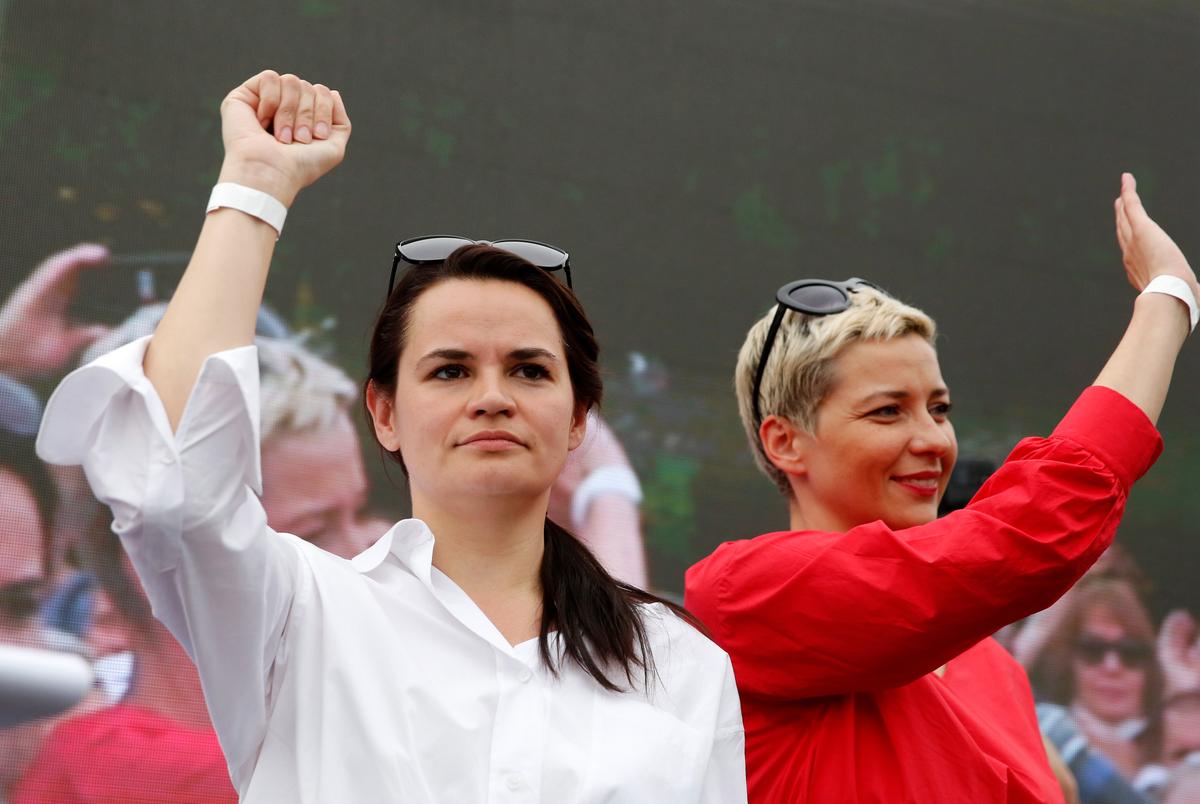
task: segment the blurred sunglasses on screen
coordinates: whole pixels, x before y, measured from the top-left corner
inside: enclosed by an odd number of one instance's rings
[[[1107,640],[1086,636],[1079,639],[1074,646],[1075,656],[1085,664],[1094,666],[1102,663],[1110,652],[1115,653],[1121,664],[1130,669],[1139,669],[1147,664],[1152,654],[1150,646],[1142,641],[1130,638],[1115,640]]]
[[[844,281],[817,279],[804,279],[791,282],[780,288],[776,293],[777,309],[767,334],[756,371],[752,394],[753,411],[755,423],[760,425],[762,419],[759,400],[761,383],[774,340],[786,311],[790,310],[812,316],[823,316],[837,314],[850,308],[850,294],[862,287],[868,287],[884,293],[881,288],[870,282],[859,278],[851,278]]]
[[[471,245],[487,245],[507,251],[547,271],[563,270],[567,286],[573,289],[569,265],[569,256],[567,252],[555,246],[537,241],[522,239],[508,239],[493,241],[479,240],[458,236],[443,236],[439,235],[411,238],[397,243],[388,289],[389,298],[392,291],[398,265],[402,261],[415,265],[433,264],[442,262],[460,247]]]

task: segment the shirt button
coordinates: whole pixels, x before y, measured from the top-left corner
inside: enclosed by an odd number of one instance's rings
[[[533,673],[529,669],[525,669],[520,672],[519,679],[521,683],[527,683],[531,681],[533,677]]]
[[[160,462],[165,465],[170,465],[174,464],[175,460],[175,456],[171,453],[164,453],[160,458]]]
[[[506,787],[511,791],[519,790],[522,786],[522,778],[519,774],[515,774],[508,777],[506,781]]]

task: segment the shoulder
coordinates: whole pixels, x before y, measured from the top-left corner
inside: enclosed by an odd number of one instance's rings
[[[685,572],[685,605],[708,623],[709,611],[726,592],[740,583],[751,583],[758,587],[776,576],[786,576],[845,535],[813,531],[782,531],[767,533],[756,537],[725,542]]]
[[[694,626],[662,603],[641,605],[650,645],[653,664],[653,686],[646,694],[647,702],[695,728],[708,733],[741,732],[740,705],[731,662],[728,654]]]
[[[684,683],[691,679],[716,680],[722,678],[730,667],[728,654],[699,629],[662,603],[648,603],[639,605],[656,669],[665,682]]]

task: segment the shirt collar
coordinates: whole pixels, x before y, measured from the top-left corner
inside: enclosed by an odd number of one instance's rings
[[[390,552],[403,565],[412,572],[428,587],[431,582],[431,574],[434,537],[427,525],[422,520],[409,518],[399,521],[371,546],[353,558],[350,563],[361,573],[367,574],[379,566]]]
[[[362,574],[368,574],[380,566],[390,553],[427,588],[434,597],[461,623],[501,652],[526,665],[530,659],[519,654],[504,638],[495,626],[461,588],[445,575],[439,572],[435,575],[432,561],[435,538],[429,527],[420,519],[406,519],[397,523],[374,544],[351,560],[352,565]]]

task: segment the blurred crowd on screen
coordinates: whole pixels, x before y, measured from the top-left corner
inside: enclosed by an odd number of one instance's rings
[[[156,620],[103,510],[93,499],[80,470],[45,466],[34,457],[34,441],[46,395],[70,369],[152,332],[166,305],[149,298],[133,299],[123,322],[112,327],[74,320],[81,275],[105,271],[110,256],[102,246],[83,244],[47,257],[0,306],[0,644],[76,653],[89,660],[96,680],[91,693],[66,713],[0,727],[0,802],[206,802],[237,801],[203,702],[199,680],[185,652]],[[1126,552],[1114,547],[1057,605],[998,635],[1031,675],[1044,736],[1057,748],[1084,802],[1200,802],[1200,644],[1193,615],[1177,610],[1156,623],[1146,604],[1150,582]],[[263,502],[271,525],[348,559],[372,544],[403,511],[372,512],[365,461],[376,453],[359,435],[359,385],[276,314],[264,308],[256,337],[260,360]],[[614,430],[593,415],[585,444],[574,452],[552,493],[550,516],[576,533],[618,579],[643,587],[650,581],[640,521],[641,485]],[[977,462],[964,461],[954,490],[964,503],[986,475]]]

